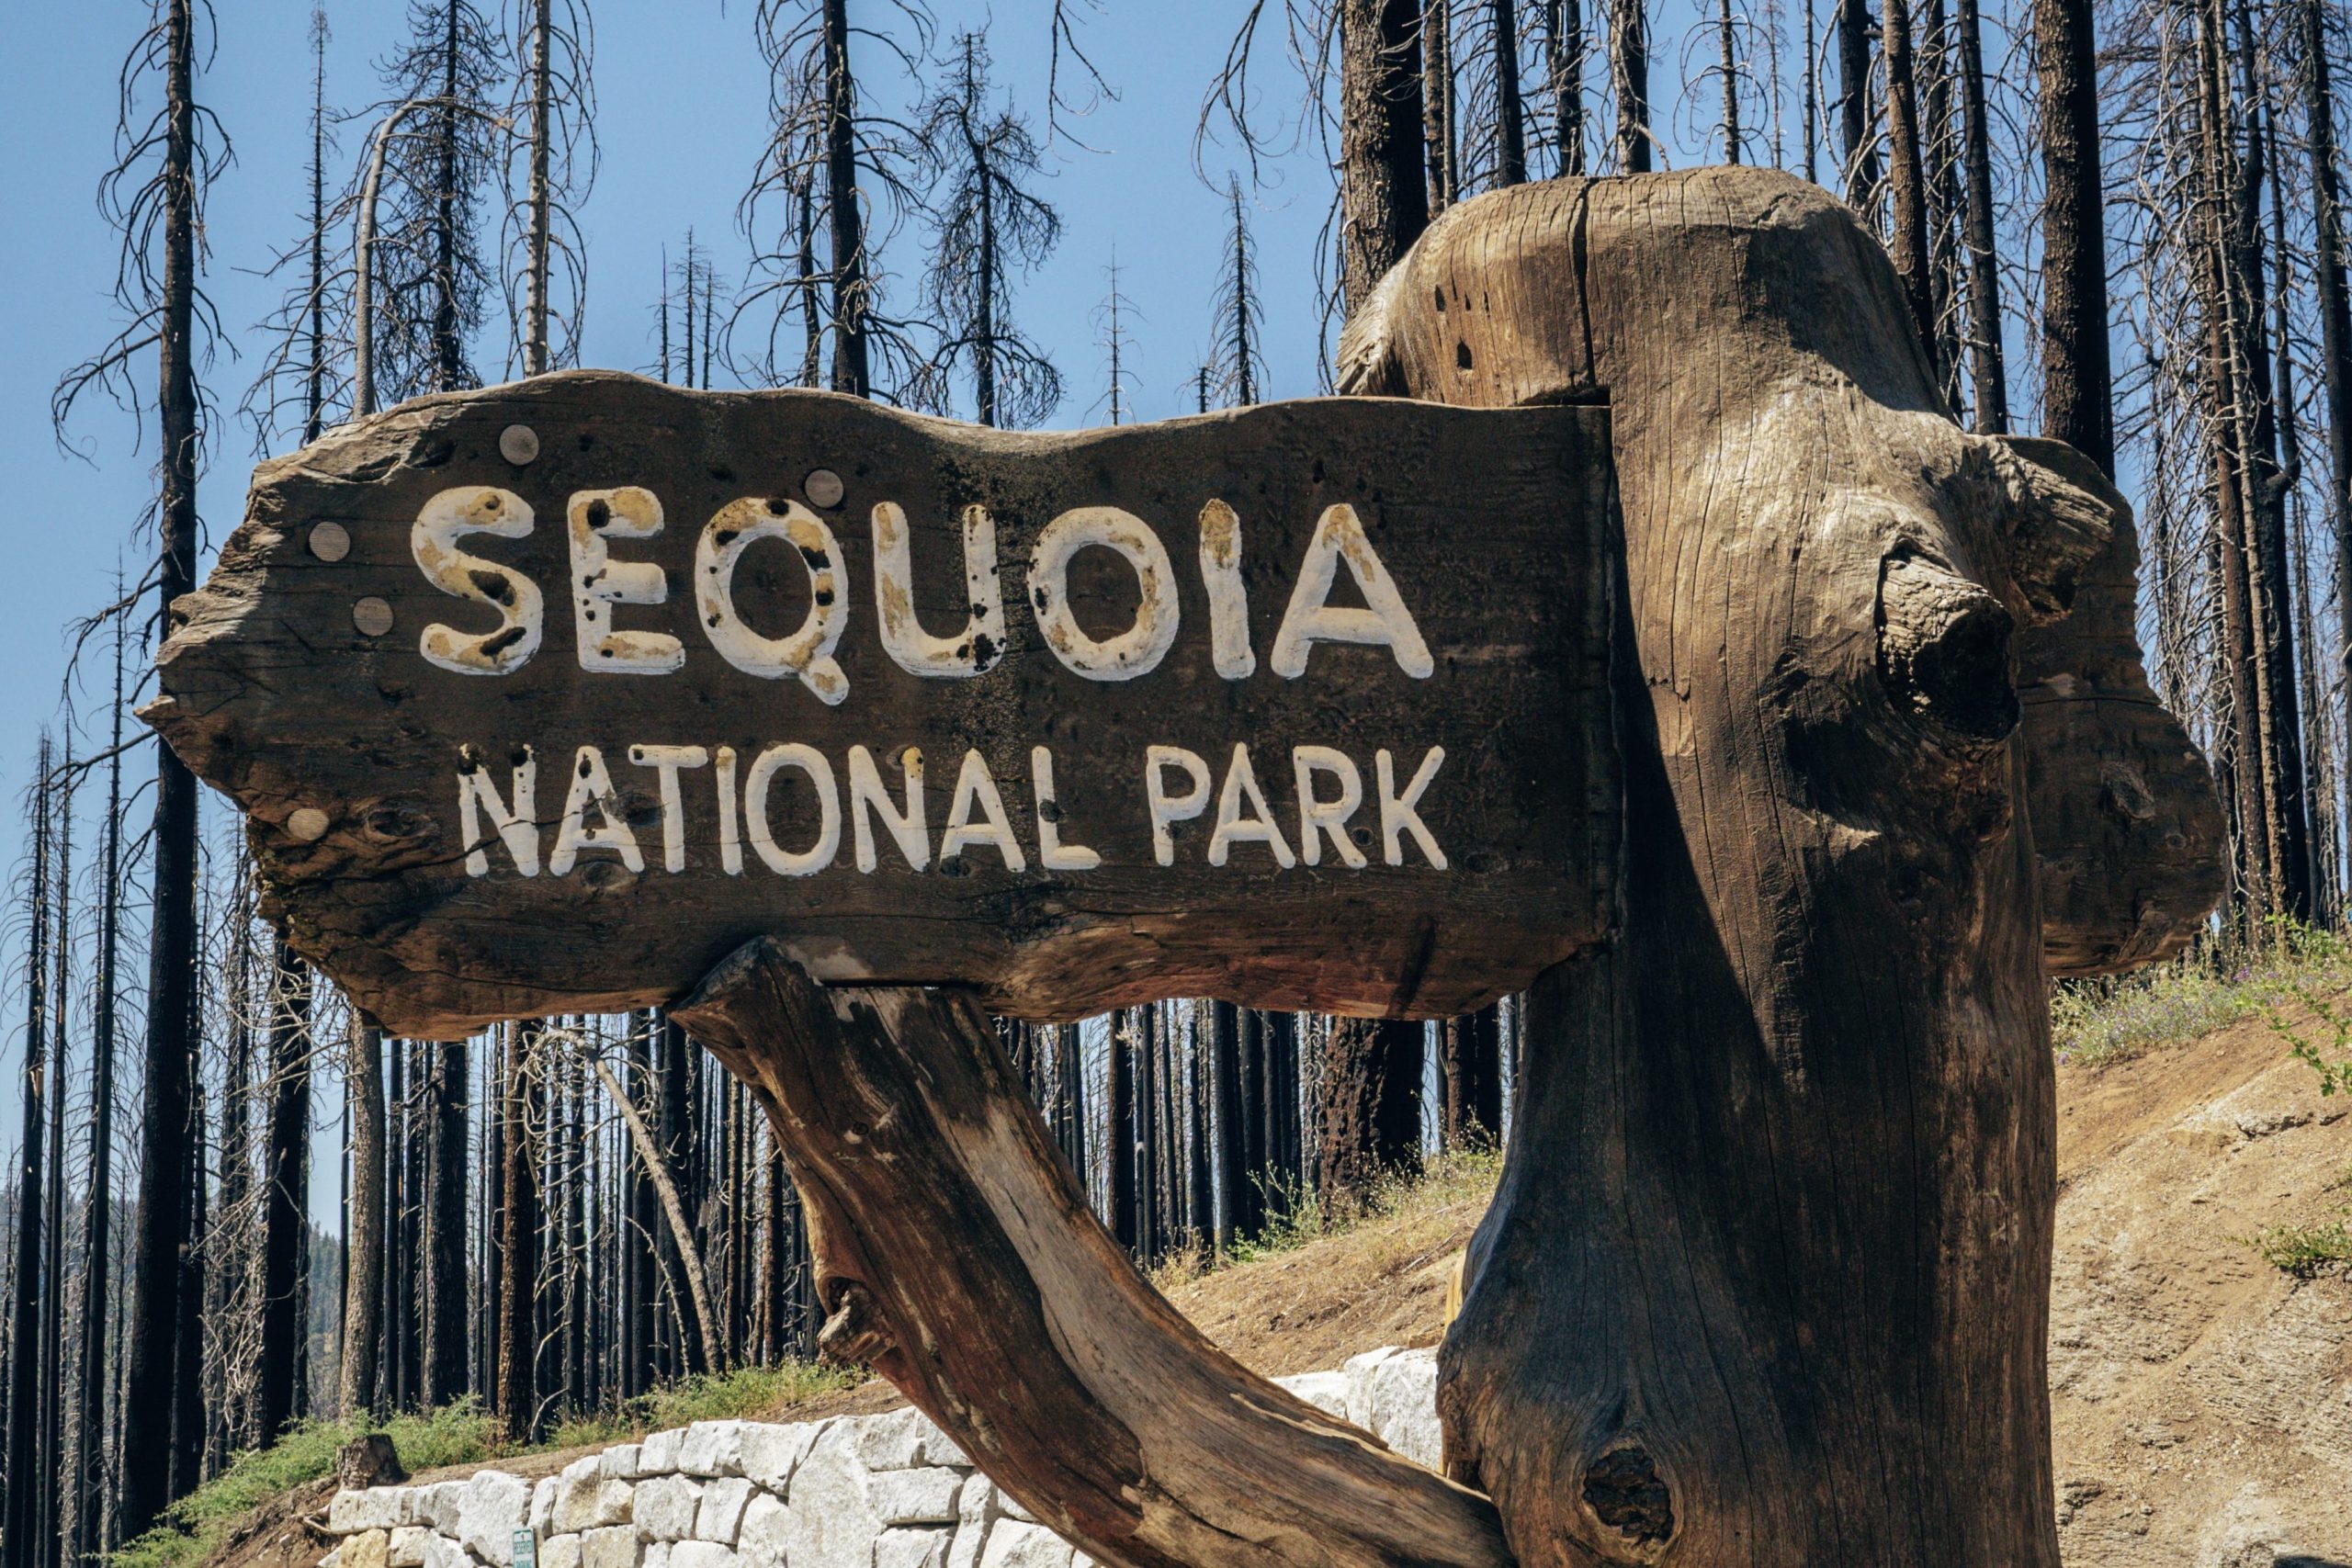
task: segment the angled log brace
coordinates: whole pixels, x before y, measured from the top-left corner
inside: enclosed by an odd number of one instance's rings
[[[1510,1560],[1492,1506],[1252,1373],[1215,1348],[1145,1281],[1091,1212],[977,1004],[962,991],[821,987],[764,938],[727,959],[673,1015],[762,1100],[806,1207],[828,1353],[871,1366],[933,1417],[999,1485],[1100,1562],[1142,1568],[1220,1564],[1329,1568],[1492,1568]]]

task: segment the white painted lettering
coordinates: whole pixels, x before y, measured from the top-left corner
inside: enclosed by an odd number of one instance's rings
[[[1246,589],[1241,572],[1241,536],[1238,516],[1224,501],[1212,499],[1199,515],[1199,563],[1209,605],[1213,663],[1217,673],[1226,680],[1243,680],[1254,672],[1257,661],[1250,641]]]
[[[962,761],[938,852],[942,861],[961,853],[967,847],[980,844],[994,844],[1009,870],[1017,873],[1026,870],[1026,859],[1007,818],[999,789],[979,750],[968,749]],[[971,814],[976,806],[984,821],[975,824]]]
[[[679,638],[664,633],[613,629],[612,606],[616,604],[652,605],[667,600],[667,581],[661,566],[650,561],[617,562],[610,559],[609,541],[650,539],[662,534],[664,519],[660,500],[645,488],[631,486],[617,489],[577,491],[570,499],[567,514],[578,659],[582,669],[594,672],[660,675],[673,672],[684,665],[684,649]]]
[[[1031,753],[1040,862],[1044,869],[1060,871],[1090,871],[1101,865],[1101,854],[1090,848],[1074,842],[1064,844],[1060,833],[1061,810],[1056,795],[1052,755],[1048,748],[1037,745]]]
[[[507,850],[519,874],[528,877],[539,874],[539,851],[536,823],[536,755],[526,746],[513,771],[512,809],[503,801],[487,766],[469,751],[463,756],[469,770],[458,773],[458,798],[467,874],[475,878],[489,874],[489,861],[482,841],[479,814],[487,813],[495,832]]]
[[[1385,568],[1372,547],[1354,508],[1340,503],[1327,508],[1318,521],[1270,656],[1272,670],[1285,680],[1303,676],[1311,645],[1323,641],[1389,647],[1402,671],[1415,679],[1427,679],[1435,668],[1427,645]],[[1334,607],[1328,603],[1338,566],[1344,561],[1368,608]]]
[[[621,807],[600,750],[592,745],[579,748],[567,795],[566,803],[548,863],[549,874],[560,876],[571,873],[582,851],[606,850],[616,852],[629,873],[642,873],[645,863]],[[601,826],[591,829],[585,823],[586,809],[593,804],[601,820]]]
[[[924,633],[914,608],[909,526],[903,509],[888,501],[874,507],[871,514],[876,566],[876,597],[882,644],[891,660],[908,672],[925,678],[967,678],[984,673],[1000,662],[1005,647],[1005,619],[999,579],[993,520],[985,506],[966,505],[962,516],[967,620],[960,635],[940,637]]]
[[[1366,866],[1367,858],[1348,835],[1345,824],[1363,802],[1363,785],[1359,768],[1345,753],[1325,746],[1299,746],[1293,749],[1295,780],[1299,804],[1300,853],[1306,865],[1319,864],[1323,840],[1327,837],[1342,863],[1353,870]],[[1318,798],[1314,782],[1317,773],[1330,774],[1340,781],[1340,795],[1330,801]]]
[[[848,622],[847,577],[835,536],[822,519],[797,502],[744,498],[723,506],[707,523],[697,541],[694,574],[698,616],[714,649],[735,669],[765,680],[795,675],[827,705],[837,705],[848,694],[848,682],[833,654]],[[737,612],[732,594],[733,575],[742,554],[754,543],[773,536],[792,546],[808,571],[811,606],[800,628],[783,638],[767,638],[751,630]]]
[[[1393,758],[1386,749],[1376,751],[1375,761],[1385,863],[1394,867],[1404,864],[1399,834],[1409,831],[1433,868],[1446,870],[1449,863],[1418,812],[1418,804],[1446,757],[1442,748],[1431,747],[1401,796],[1396,792]]]
[[[426,502],[411,530],[412,556],[426,579],[447,594],[492,605],[500,614],[500,626],[482,635],[465,634],[438,622],[425,626],[418,640],[421,656],[438,668],[459,674],[504,675],[523,666],[537,649],[543,637],[544,604],[538,585],[519,571],[457,548],[455,540],[473,533],[514,539],[527,536],[534,527],[534,510],[512,491],[487,487],[466,487],[442,491]]]
[[[1296,863],[1295,857],[1276,824],[1254,773],[1246,745],[1237,742],[1219,796],[1218,814],[1207,852],[1209,864],[1225,866],[1232,843],[1255,841],[1267,843],[1278,865],[1287,870]],[[1250,814],[1245,818],[1240,812],[1246,799]]]
[[[743,867],[738,810],[737,768],[738,755],[732,747],[719,746],[714,752],[715,779],[719,810],[719,835],[721,867],[727,875],[741,875]]]
[[[1085,679],[1123,682],[1156,669],[1174,641],[1179,626],[1179,604],[1170,561],[1162,542],[1142,520],[1116,507],[1094,506],[1068,510],[1046,525],[1033,553],[1028,580],[1030,599],[1042,636],[1061,663]],[[1114,637],[1097,641],[1080,629],[1069,604],[1068,580],[1069,562],[1083,548],[1098,546],[1118,554],[1135,570],[1140,597],[1134,626]]]
[[[1204,760],[1190,750],[1155,744],[1147,749],[1147,796],[1157,863],[1163,867],[1174,864],[1174,846],[1170,823],[1198,818],[1206,807],[1211,790],[1211,773]],[[1191,778],[1193,787],[1182,796],[1170,796],[1166,792],[1165,770],[1171,767],[1182,768]]]
[[[705,767],[710,760],[707,749],[697,746],[631,745],[628,755],[632,764],[657,769],[659,795],[662,809],[665,871],[673,874],[684,872],[685,864],[685,825],[679,774],[682,769]]]
[[[743,796],[746,833],[762,862],[777,875],[808,876],[830,866],[838,852],[841,836],[841,807],[835,777],[830,762],[815,748],[803,743],[786,743],[765,749],[754,760],[744,781]],[[819,837],[807,852],[786,852],[776,843],[769,818],[768,795],[775,773],[786,766],[799,768],[808,776],[818,796],[820,818]]]
[[[906,747],[900,760],[906,795],[903,811],[893,804],[880,776],[873,754],[864,746],[852,746],[849,753],[850,801],[856,867],[862,874],[873,874],[878,863],[870,818],[877,813],[911,870],[922,872],[929,863],[922,754],[917,747]]]

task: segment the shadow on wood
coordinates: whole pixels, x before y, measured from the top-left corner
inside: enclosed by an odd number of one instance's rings
[[[1342,336],[1340,389],[1481,406],[1584,400],[1609,405],[1624,534],[1615,675],[1625,801],[1614,937],[1541,979],[1527,1000],[1524,1073],[1499,1191],[1469,1252],[1465,1297],[1441,1359],[1448,1471],[1492,1494],[1521,1562],[1791,1568],[2057,1568],[2045,1376],[2055,1119],[2044,963],[2090,970],[2146,960],[2184,943],[2218,893],[2219,818],[2202,761],[2148,693],[2131,633],[2129,512],[2063,447],[1973,437],[1952,423],[1920,355],[1888,256],[1848,210],[1815,186],[1766,170],[1724,169],[1517,186],[1461,204],[1432,224]],[[2020,644],[2037,686],[2077,667],[2064,616],[2082,591],[2106,602],[2088,626],[2090,678],[2019,701]],[[2042,806],[2088,779],[2088,799]]]
[[[1510,1561],[1492,1506],[1253,1374],[1216,1349],[1146,1282],[1092,1215],[973,998],[958,990],[819,987],[772,940],[760,939],[725,961],[673,1015],[761,1097],[807,1207],[828,1354],[871,1365],[936,1421],[992,1479],[1048,1525],[1103,1562],[1136,1565],[1497,1565]]]

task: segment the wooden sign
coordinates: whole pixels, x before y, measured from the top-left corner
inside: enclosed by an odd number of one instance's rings
[[[910,416],[828,392],[689,393],[619,374],[579,372],[404,405],[259,468],[248,512],[205,590],[178,603],[148,717],[196,773],[232,795],[251,818],[267,901],[295,945],[398,1033],[450,1036],[498,1019],[669,1002],[748,938],[771,933],[822,981],[970,986],[998,1012],[1049,1021],[1173,994],[1362,1014],[1448,1016],[1519,987],[1605,931],[1618,790],[1606,681],[1612,495],[1606,412],[1585,407],[1469,412],[1385,400],[1322,400],[1070,435],[1004,433]]]

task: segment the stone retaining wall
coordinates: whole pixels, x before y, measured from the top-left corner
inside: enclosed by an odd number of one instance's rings
[[[537,1483],[489,1468],[465,1480],[338,1492],[328,1508],[328,1529],[342,1540],[320,1568],[513,1568],[516,1532],[530,1530],[539,1568],[1076,1568],[1090,1562],[971,1467],[957,1447],[917,1410],[790,1425],[709,1421],[590,1454]],[[1397,1451],[1433,1468],[1439,1463],[1434,1351],[1380,1349],[1352,1359],[1340,1370],[1276,1380],[1311,1404],[1367,1428]]]

